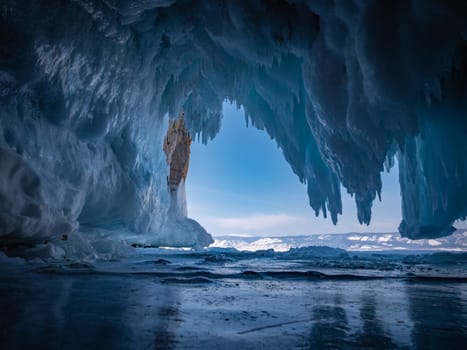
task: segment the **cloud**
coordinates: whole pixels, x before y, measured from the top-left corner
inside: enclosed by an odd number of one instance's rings
[[[282,213],[280,214],[263,214],[240,217],[231,217],[211,218],[209,221],[225,229],[232,229],[245,231],[260,230],[271,229],[280,226],[285,226],[305,222],[306,218],[293,216]]]

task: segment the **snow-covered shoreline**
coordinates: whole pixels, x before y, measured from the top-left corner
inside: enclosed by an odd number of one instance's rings
[[[296,248],[310,246],[327,246],[344,249],[348,251],[384,251],[388,252],[393,251],[401,252],[420,251],[429,251],[434,252],[436,251],[467,252],[467,232],[460,230],[449,236],[435,239],[429,239],[411,240],[401,236],[397,233],[360,233],[324,234],[293,236],[276,236],[272,237],[244,236],[231,235],[227,236],[215,236],[215,242],[209,247],[228,248],[234,248],[241,251],[251,251],[273,249],[276,251],[286,251],[292,248]]]

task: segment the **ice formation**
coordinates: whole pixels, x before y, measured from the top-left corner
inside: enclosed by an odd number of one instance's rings
[[[370,223],[372,202],[381,191],[380,173],[398,158],[402,197],[403,219],[399,229],[402,235],[414,238],[438,237],[451,233],[454,221],[467,215],[467,152],[466,130],[467,8],[462,1],[352,1],[260,0],[256,1],[122,0],[37,0],[3,0],[0,6],[0,238],[4,244],[30,244],[67,237],[83,227],[148,234],[154,244],[202,245],[207,243],[205,231],[193,221],[188,232],[178,232],[177,242],[171,241],[170,232],[180,222],[169,215],[171,202],[166,183],[168,170],[162,144],[169,120],[184,112],[188,130],[205,142],[216,135],[221,125],[222,103],[226,98],[242,105],[252,125],[266,130],[275,140],[300,180],[306,182],[311,206],[316,214],[330,215],[334,223],[342,211],[340,183],[355,197],[360,223]]]
[[[209,234],[194,220],[188,218],[185,186],[185,182],[188,172],[190,153],[190,147],[192,140],[184,122],[184,113],[178,119],[170,121],[169,127],[166,135],[164,139],[164,144],[163,148],[166,155],[169,172],[167,179],[167,186],[170,193],[170,199],[169,208],[167,214],[166,223],[159,232],[158,244],[166,246],[188,246],[200,248],[208,245],[213,242]],[[189,243],[190,236],[192,241]]]

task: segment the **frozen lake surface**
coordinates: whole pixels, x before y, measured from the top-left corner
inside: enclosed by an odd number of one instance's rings
[[[121,260],[86,263],[26,263],[16,260],[4,262],[0,273],[0,342],[2,349],[317,349],[333,348],[344,349],[376,348],[465,349],[467,345],[467,274],[463,255],[413,255],[363,254],[356,256],[300,257],[269,252],[251,253],[238,253],[230,251],[178,252],[155,249],[137,249],[141,254]]]

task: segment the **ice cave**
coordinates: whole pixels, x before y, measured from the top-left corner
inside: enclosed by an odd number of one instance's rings
[[[132,249],[166,247],[202,250],[214,241],[201,224],[187,216],[185,186],[192,142],[211,143],[221,128],[225,100],[243,109],[250,125],[265,131],[275,141],[299,182],[305,183],[311,214],[338,223],[342,211],[341,188],[353,196],[362,230],[371,223],[373,202],[381,199],[381,174],[398,163],[402,213],[398,239],[417,240],[443,239],[456,232],[455,223],[467,218],[467,4],[460,0],[217,0],[2,0],[0,4],[0,261],[25,258],[52,262],[80,259],[79,272],[93,259],[112,259]],[[455,311],[458,318],[466,314],[465,269],[459,266]],[[413,307],[399,306],[416,314],[412,324],[431,318],[450,323],[444,314],[432,314],[421,306],[426,300],[415,299]],[[464,319],[456,319],[457,338],[441,344],[459,345],[467,340]],[[295,248],[279,259],[300,259],[316,253]],[[317,309],[317,317],[330,317],[339,324],[339,309]],[[360,315],[376,315],[371,292]],[[309,346],[340,348],[343,343],[317,343],[318,327]],[[325,259],[346,259],[345,250],[324,251]],[[311,279],[328,275],[296,273],[293,278]],[[121,340],[118,346],[134,348],[148,345]],[[221,277],[201,274],[193,277],[196,283]],[[411,344],[423,349],[423,331]],[[107,298],[112,288],[103,284],[101,298]],[[283,278],[279,273],[266,272],[261,278]],[[68,287],[54,279],[48,282],[60,290]],[[225,261],[228,249],[211,261]],[[258,274],[242,272],[244,278],[259,279]],[[172,296],[161,294],[162,302],[172,303]],[[406,345],[383,342],[387,349]],[[235,349],[252,343],[228,343]],[[138,285],[140,293],[150,293],[143,284]],[[396,300],[406,300],[397,287]],[[12,295],[0,302],[7,308]],[[2,319],[0,324],[11,330],[11,324]],[[383,331],[374,323],[370,328],[375,332]],[[57,296],[49,290],[47,298],[54,300]],[[32,289],[40,283],[35,279],[29,285]],[[300,316],[306,323],[315,318]],[[8,315],[16,315],[16,310],[8,309]],[[173,278],[163,273],[156,278]],[[338,327],[332,336],[340,338]],[[105,270],[108,275],[121,270]],[[237,278],[233,271],[228,278]]]

